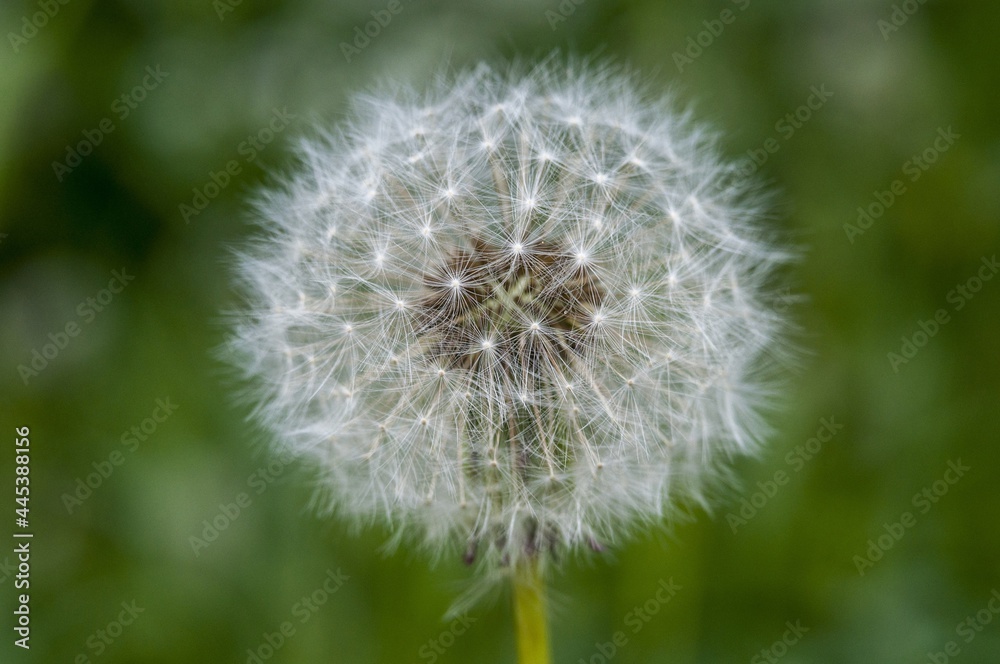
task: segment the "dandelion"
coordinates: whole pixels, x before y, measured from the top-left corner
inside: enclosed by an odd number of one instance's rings
[[[774,269],[788,258],[761,228],[761,200],[717,154],[710,135],[665,100],[651,99],[629,74],[605,66],[549,62],[522,73],[481,68],[440,81],[425,93],[396,88],[361,97],[338,132],[301,142],[301,166],[279,188],[260,194],[257,207],[264,234],[238,258],[248,303],[231,343],[254,387],[257,420],[273,433],[276,448],[307,460],[318,476],[327,508],[355,522],[380,521],[436,556],[458,554],[492,575],[513,574],[524,661],[546,661],[541,571],[565,554],[616,545],[683,506],[703,502],[731,457],[754,452],[765,430],[761,417],[784,321],[766,302]]]

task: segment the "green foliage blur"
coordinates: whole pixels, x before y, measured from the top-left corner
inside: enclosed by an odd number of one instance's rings
[[[235,305],[227,264],[230,248],[248,235],[246,198],[289,165],[296,137],[343,116],[349,96],[383,78],[422,83],[442,67],[562,52],[606,57],[636,66],[655,88],[669,89],[721,132],[723,149],[775,188],[774,224],[805,249],[774,305],[794,312],[806,354],[793,375],[765,454],[736,464],[742,486],[723,495],[711,513],[663,528],[586,563],[570,561],[553,582],[553,639],[558,663],[863,662],[1000,662],[1000,618],[998,517],[999,279],[979,281],[1000,249],[1000,124],[997,119],[999,5],[993,2],[688,0],[405,0],[368,42],[359,37],[390,3],[386,0],[252,2],[248,0],[38,0],[0,6],[0,414],[5,440],[0,460],[0,662],[254,662],[301,663],[513,662],[512,620],[505,594],[472,610],[464,628],[442,618],[470,575],[458,560],[434,566],[407,551],[385,553],[386,530],[355,531],[309,510],[313,489],[300,468],[274,463],[214,352],[226,334],[222,313]],[[14,430],[30,427],[31,650],[15,648]],[[226,525],[207,546],[192,545],[213,519]],[[39,372],[27,374],[36,352],[61,342]],[[666,604],[655,598],[669,580],[681,588]]]

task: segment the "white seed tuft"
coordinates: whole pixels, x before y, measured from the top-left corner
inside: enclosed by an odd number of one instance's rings
[[[670,508],[699,502],[732,456],[753,452],[765,431],[760,413],[770,395],[773,358],[783,350],[785,320],[766,303],[774,269],[788,258],[764,233],[760,200],[718,157],[708,134],[665,101],[645,98],[631,76],[597,66],[548,64],[520,75],[481,68],[440,83],[429,92],[395,91],[362,97],[338,134],[302,142],[301,165],[281,189],[261,194],[257,209],[268,233],[238,258],[248,303],[230,343],[254,388],[257,420],[273,433],[278,447],[312,463],[331,508],[361,523],[378,518],[435,553],[473,551],[491,569],[520,559],[620,542],[640,525],[659,521]]]

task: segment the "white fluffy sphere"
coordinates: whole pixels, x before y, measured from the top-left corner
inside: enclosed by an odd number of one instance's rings
[[[493,568],[537,556],[618,542],[638,525],[660,520],[670,507],[698,500],[727,459],[753,450],[763,430],[760,415],[784,321],[766,302],[774,268],[788,257],[761,229],[759,201],[715,151],[710,137],[664,99],[649,99],[628,74],[607,67],[548,63],[523,73],[501,73],[485,67],[441,81],[429,91],[389,90],[359,98],[338,132],[301,143],[301,166],[278,188],[261,194],[257,207],[264,233],[237,259],[248,302],[231,343],[253,384],[257,420],[273,433],[277,449],[307,459],[318,472],[326,506],[358,522],[381,521],[436,553],[462,550]]]

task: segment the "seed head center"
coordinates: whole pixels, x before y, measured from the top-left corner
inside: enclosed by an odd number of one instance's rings
[[[516,244],[504,248],[477,239],[469,248],[452,252],[446,260],[425,275],[426,294],[420,302],[420,326],[431,360],[471,369],[482,366],[485,353],[495,358],[513,375],[526,370],[534,372],[541,361],[567,361],[570,355],[582,352],[588,322],[603,299],[604,291],[590,266],[580,264],[574,252],[553,243]]]

